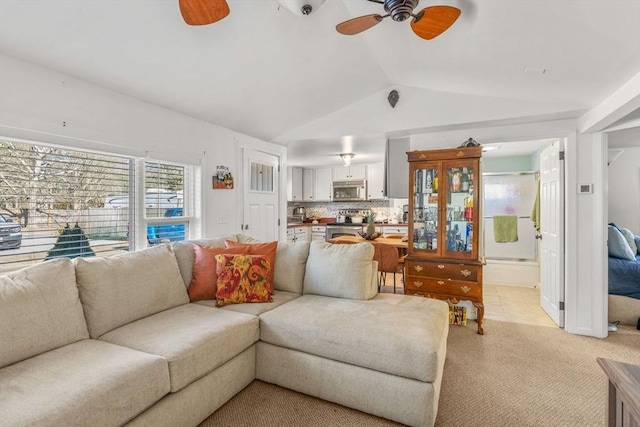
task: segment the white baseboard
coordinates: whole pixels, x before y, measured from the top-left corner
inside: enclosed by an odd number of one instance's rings
[[[506,285],[528,287],[538,287],[540,282],[539,263],[535,262],[496,260],[487,259],[486,264],[483,269],[483,283],[488,284]]]

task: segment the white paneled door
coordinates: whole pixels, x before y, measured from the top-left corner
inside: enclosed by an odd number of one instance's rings
[[[268,242],[278,240],[279,218],[278,202],[279,198],[279,158],[280,157],[251,149],[243,148],[244,182],[243,224],[242,225],[243,233],[261,241]]]
[[[542,307],[558,326],[564,327],[564,177],[563,146],[562,141],[557,141],[541,152],[540,159],[540,225],[542,238],[541,243],[540,272],[541,289],[540,294]]]

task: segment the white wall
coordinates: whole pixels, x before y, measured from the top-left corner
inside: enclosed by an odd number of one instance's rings
[[[59,73],[42,68],[2,55],[0,59],[0,135],[28,140],[162,160],[198,164],[202,167],[203,203],[202,209],[203,221],[202,235],[211,236],[240,231],[241,218],[242,163],[240,146],[244,145],[260,150],[278,153],[286,162],[286,148],[269,143],[138,100]],[[228,165],[235,179],[235,190],[211,190],[211,180],[217,165]],[[286,215],[286,195],[283,189],[281,201],[281,215]],[[215,219],[223,214],[230,220],[225,224],[218,224]],[[281,188],[285,188],[285,181],[281,178]],[[283,226],[281,236],[285,234]]]
[[[607,281],[606,226],[606,174],[606,135],[598,134],[570,135],[565,148],[565,211],[566,217],[565,228],[565,292],[565,327],[568,332],[599,337],[607,337]],[[593,184],[593,194],[578,194],[578,186],[582,184]]]
[[[624,147],[623,152],[608,168],[609,183],[608,188],[608,222],[612,222],[620,227],[629,228],[635,235],[640,235],[640,147]]]

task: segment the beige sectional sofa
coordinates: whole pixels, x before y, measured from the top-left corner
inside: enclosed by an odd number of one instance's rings
[[[375,262],[371,245],[332,245],[321,242],[279,243],[275,263],[274,294],[272,303],[235,304],[217,308],[214,301],[189,302],[187,291],[193,268],[193,242],[179,242],[108,258],[53,260],[0,277],[0,426],[195,426],[256,378],[409,425],[430,426],[435,422],[448,333],[448,305],[440,301],[400,295],[377,294]],[[224,246],[224,239],[247,242],[252,240],[241,234],[197,241],[203,245]]]

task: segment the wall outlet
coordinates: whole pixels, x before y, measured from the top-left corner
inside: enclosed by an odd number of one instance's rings
[[[228,223],[228,218],[226,213],[222,213],[217,215],[217,223],[220,224],[224,224]]]

